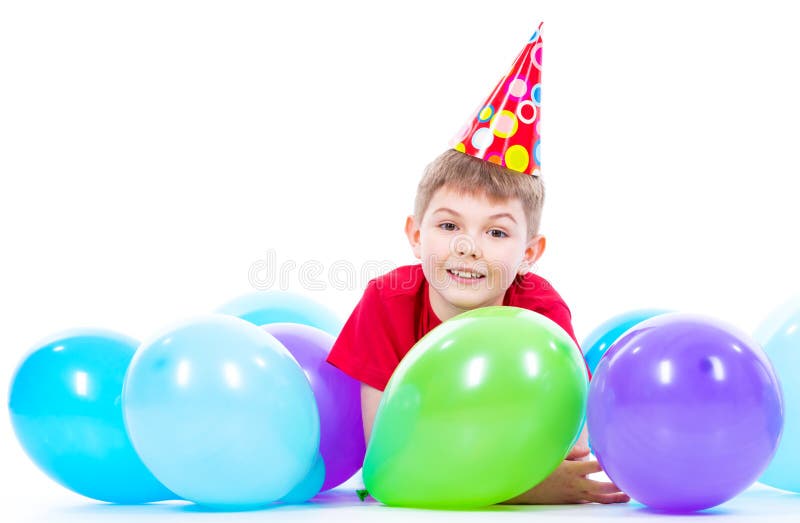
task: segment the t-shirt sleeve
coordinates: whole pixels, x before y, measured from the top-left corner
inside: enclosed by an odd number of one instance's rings
[[[383,390],[400,361],[395,350],[389,319],[385,313],[385,305],[382,301],[378,287],[373,279],[369,284],[361,299],[354,309],[334,343],[326,361],[357,380],[379,390]]]
[[[574,333],[574,330],[572,326],[571,313],[568,307],[561,301],[549,309],[543,314],[559,325],[575,342],[580,350],[580,345]],[[587,374],[591,380],[592,375],[587,363],[581,352],[582,357],[586,366]]]
[[[556,323],[566,331],[579,347],[581,347],[574,333],[571,320],[571,312],[564,304],[558,303],[546,311],[545,315]]]

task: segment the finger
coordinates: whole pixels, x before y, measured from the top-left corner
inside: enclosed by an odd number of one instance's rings
[[[590,449],[587,447],[576,445],[569,452],[565,460],[576,460],[586,456],[590,453]]]
[[[571,461],[569,466],[573,467],[574,472],[581,475],[586,475],[602,471],[602,468],[597,460],[590,460],[586,461]]]
[[[587,479],[583,479],[580,483],[582,489],[590,493],[603,494],[612,494],[621,492],[618,486],[610,482],[603,482]]]
[[[600,494],[588,493],[585,497],[587,500],[603,504],[622,503],[626,503],[630,501],[630,497],[626,494],[622,492],[610,494]]]
[[[566,455],[568,456],[584,456],[589,453],[589,447],[585,447],[582,445],[576,445],[569,450],[569,454]]]

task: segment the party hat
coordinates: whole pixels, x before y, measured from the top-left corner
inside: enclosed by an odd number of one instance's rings
[[[454,140],[456,150],[490,162],[497,163],[510,169],[535,176],[540,175],[540,136],[539,131],[541,92],[542,27],[541,23],[512,65],[510,70],[500,81],[485,102],[481,104],[473,117]]]

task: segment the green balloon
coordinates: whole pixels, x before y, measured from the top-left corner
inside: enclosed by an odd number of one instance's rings
[[[398,366],[386,388],[377,413],[363,468],[364,483],[371,495],[386,505],[431,508],[476,508],[499,503],[527,491],[548,476],[565,457],[578,438],[585,418],[588,388],[586,368],[578,347],[565,331],[551,320],[530,310],[515,307],[495,306],[470,310],[443,323],[418,341]]]

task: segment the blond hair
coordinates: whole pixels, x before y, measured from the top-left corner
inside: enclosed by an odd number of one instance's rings
[[[484,195],[494,203],[516,198],[520,200],[526,216],[528,240],[538,233],[544,199],[544,185],[540,178],[508,169],[500,165],[485,161],[464,153],[451,149],[441,154],[427,166],[417,188],[414,206],[414,216],[419,224],[435,192],[444,185],[460,194],[473,196]]]

